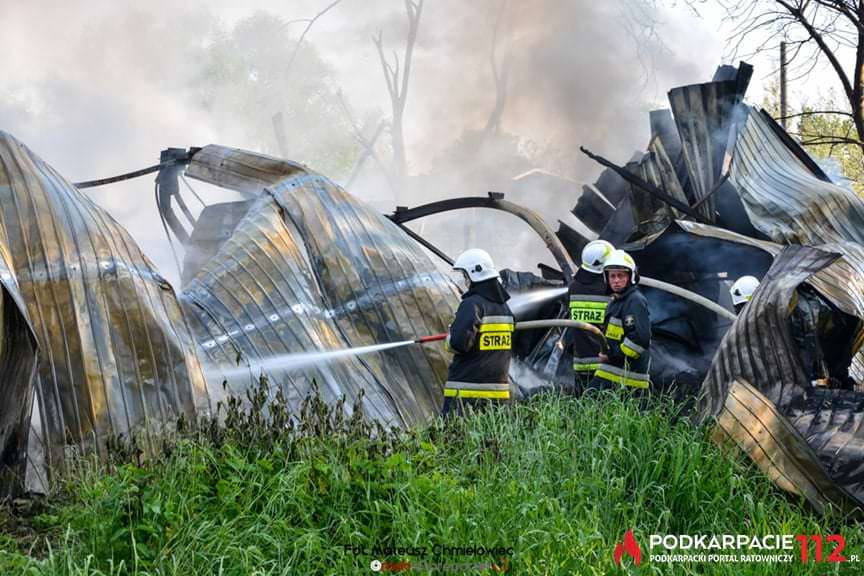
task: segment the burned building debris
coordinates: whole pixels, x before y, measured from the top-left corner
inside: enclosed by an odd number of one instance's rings
[[[449,279],[436,268],[421,247],[385,217],[376,213],[327,180],[297,164],[210,145],[194,155],[185,173],[191,178],[242,191],[254,191],[255,197],[231,234],[187,281],[180,299],[190,319],[193,334],[212,380],[222,382],[220,368],[236,366],[238,356],[253,367],[256,361],[285,354],[349,348],[408,339],[446,331],[456,307],[457,293]],[[445,379],[447,362],[440,347],[414,347],[349,359],[340,363],[309,367],[301,372],[267,371],[273,385],[279,386],[291,405],[297,405],[310,393],[312,380],[316,380],[325,399],[332,401],[344,394],[349,400],[358,400],[362,388],[365,413],[388,423],[405,427],[425,421],[440,408],[439,383]],[[228,392],[238,393],[238,380],[254,381],[257,374],[252,367],[245,378],[228,378]]]
[[[864,247],[861,243],[864,202],[857,194],[830,181],[818,164],[769,115],[742,102],[752,70],[743,62],[738,69],[722,66],[712,82],[672,89],[669,109],[651,114],[651,137],[647,152],[623,167],[612,166],[580,198],[573,213],[600,236],[630,250],[644,274],[688,289],[727,306],[729,284],[744,274],[763,279],[757,296],[732,323],[687,301],[650,288],[644,290],[650,302],[655,352],[650,374],[656,388],[672,387],[698,399],[697,421],[715,424],[715,437],[731,439],[783,488],[804,496],[819,510],[830,504],[849,510],[864,504],[864,490],[859,471],[862,454],[861,410],[864,394],[862,374]],[[822,375],[814,379],[813,355],[821,355]],[[677,209],[680,201],[696,214]]]
[[[4,306],[11,311],[13,302],[19,303],[16,323],[4,323],[4,332],[18,328],[5,342],[35,336],[36,370],[34,378],[26,378],[27,370],[16,368],[21,377],[2,381],[23,398],[23,388],[33,400],[32,428],[29,434],[31,472],[43,486],[46,469],[62,466],[68,449],[103,453],[106,440],[113,435],[125,435],[142,428],[141,443],[146,444],[151,433],[182,415],[193,417],[206,399],[206,386],[189,328],[173,288],[161,277],[128,233],[104,211],[16,139],[0,133],[0,244],[9,270],[4,279]],[[15,355],[32,355],[34,348],[23,345],[9,351]],[[21,404],[4,405],[4,412],[21,410]]]
[[[545,296],[516,314],[517,320],[564,317],[567,309],[562,299],[589,230],[633,254],[644,277],[653,330],[651,376],[656,389],[672,390],[693,402],[697,419],[714,427],[716,438],[731,439],[784,489],[803,495],[819,509],[831,504],[847,508],[864,505],[860,468],[864,439],[864,200],[830,180],[816,162],[765,113],[743,102],[752,69],[722,67],[711,82],[672,89],[669,109],[651,112],[648,148],[621,166],[590,151],[583,151],[607,167],[594,184],[585,185],[572,211],[580,225],[561,223],[556,234],[531,210],[494,194],[455,198],[382,215],[324,177],[297,163],[221,146],[163,151],[155,193],[164,224],[185,248],[179,291],[161,276],[126,231],[79,190],[10,135],[0,134],[0,375],[9,400],[0,410],[1,488],[7,492],[27,474],[29,486],[46,488],[48,476],[72,453],[104,454],[108,438],[134,435],[147,452],[149,439],[172,427],[179,417],[214,416],[228,394],[242,397],[261,375],[295,407],[316,387],[328,402],[344,396],[347,410],[357,401],[368,416],[397,427],[421,424],[439,411],[448,358],[440,346],[407,346],[321,363],[313,360],[322,351],[353,349],[445,332],[458,304],[458,291],[443,270],[450,257],[406,224],[416,218],[460,208],[504,210],[528,223],[549,249],[557,266],[541,265],[539,273],[504,271],[502,280],[514,292],[542,291]],[[517,397],[574,381],[563,327],[514,333],[512,384]],[[195,218],[184,202],[180,177],[235,191],[235,200],[208,205]],[[729,284],[744,274],[763,279],[757,295],[738,317],[730,313]],[[309,361],[294,365],[271,361],[300,354]]]
[[[145,453],[155,448],[148,441],[183,417],[192,422],[199,415],[215,415],[226,393],[243,398],[247,389],[258,382],[261,360],[288,353],[311,353],[402,340],[445,331],[458,301],[453,283],[435,267],[421,247],[384,216],[370,210],[324,178],[294,163],[216,146],[181,155],[186,176],[243,192],[246,199],[229,205],[227,222],[217,205],[200,216],[205,229],[225,231],[208,242],[194,232],[183,239],[203,250],[187,253],[184,290],[178,293],[153,267],[130,236],[109,215],[12,136],[4,134],[0,142],[3,186],[0,246],[3,318],[0,365],[11,402],[2,409],[4,470],[20,482],[26,462],[29,486],[45,489],[49,472],[62,466],[67,455],[84,452],[104,457],[109,438],[134,436]],[[418,424],[437,412],[447,362],[441,348],[411,347],[298,370],[265,370],[270,385],[297,407],[315,383],[325,400],[346,396],[348,409],[361,399],[366,414],[398,427]],[[177,192],[164,172],[158,177],[160,205],[170,206]],[[162,164],[174,172],[173,159]]]

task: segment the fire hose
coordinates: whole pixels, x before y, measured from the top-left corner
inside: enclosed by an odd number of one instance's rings
[[[700,305],[714,312],[723,317],[734,321],[738,316],[709,299],[690,291],[662,281],[642,276],[638,282],[642,285],[662,290],[690,301]]]
[[[700,305],[714,312],[722,317],[732,320],[736,320],[736,315],[718,304],[693,292],[662,281],[642,276],[639,284],[665,291]],[[518,322],[514,325],[514,330],[538,329],[558,327],[581,329],[590,333],[597,339],[601,346],[601,350],[604,354],[608,349],[606,340],[601,330],[595,326],[587,323],[566,319],[549,319],[547,320],[537,320]],[[448,336],[447,332],[423,337],[413,340],[418,344],[443,340]]]
[[[605,337],[600,329],[593,325],[583,322],[566,319],[550,319],[546,320],[536,320],[519,322],[514,325],[514,330],[518,331],[521,330],[540,329],[557,327],[572,328],[583,330],[588,332],[597,339],[601,347],[601,351],[605,353],[608,348]],[[414,343],[419,344],[447,339],[448,333],[442,333],[434,335],[426,336],[414,340]]]

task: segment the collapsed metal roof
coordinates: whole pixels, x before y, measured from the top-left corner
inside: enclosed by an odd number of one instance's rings
[[[652,112],[652,137],[646,156],[621,168],[595,156],[610,167],[595,186],[596,193],[583,194],[573,212],[596,232],[633,252],[642,273],[683,286],[728,306],[728,285],[746,273],[763,279],[756,297],[732,324],[680,299],[647,287],[654,333],[651,374],[656,386],[673,386],[681,396],[699,398],[697,420],[716,423],[715,437],[733,441],[782,488],[803,495],[820,510],[831,504],[847,509],[864,506],[864,483],[860,464],[864,459],[864,253],[864,201],[855,193],[830,181],[820,167],[768,114],[744,104],[741,100],[752,70],[744,64],[737,71],[724,67],[713,82],[678,88],[670,92],[671,111]],[[817,386],[807,378],[800,338],[815,338],[834,367],[847,368],[853,389],[842,389],[834,379]],[[793,312],[806,300],[812,331],[802,335]],[[604,214],[597,196],[620,196],[615,212]],[[683,197],[690,208],[686,213],[673,209],[660,193],[679,200]],[[568,230],[568,247],[574,254],[580,243]]]
[[[455,312],[458,294],[453,283],[432,264],[419,245],[386,218],[360,203],[324,177],[291,163],[219,146],[209,146],[195,154],[185,173],[190,177],[227,188],[254,192],[256,198],[229,237],[185,286],[181,300],[189,316],[194,337],[215,380],[222,381],[220,369],[236,366],[239,353],[244,362],[291,353],[355,347],[415,338],[445,331]],[[383,352],[295,372],[269,371],[271,382],[281,387],[290,404],[297,406],[310,393],[312,379],[316,380],[325,400],[333,401],[343,394],[355,401],[363,388],[365,413],[385,422],[402,426],[417,424],[436,412],[440,405],[439,384],[446,379],[447,362],[441,347],[413,347]],[[244,378],[228,378],[228,391],[237,394],[255,378],[254,369]]]
[[[35,394],[31,454],[38,453],[48,467],[62,464],[67,445],[104,453],[104,441],[112,435],[127,434],[144,424],[144,431],[152,431],[184,414],[193,418],[207,389],[187,323],[172,287],[159,275],[128,233],[107,214],[12,136],[0,132],[0,248],[9,269],[2,283],[28,325],[18,331],[32,332],[39,347],[35,379],[3,380],[3,384]],[[17,355],[32,355],[32,348],[23,345],[10,351]],[[44,471],[35,470],[44,484]],[[3,409],[18,410],[20,406],[12,405]]]
[[[790,328],[789,311],[799,286],[813,276],[823,274],[841,258],[840,254],[803,246],[787,246],[778,255],[750,304],[745,308],[721,344],[703,386],[702,417],[717,416],[718,432],[734,440],[759,466],[783,488],[802,494],[821,509],[829,502],[844,509],[853,508],[854,500],[864,502],[864,478],[862,474],[864,439],[861,423],[864,395],[861,391],[814,387],[808,378]],[[860,283],[864,278],[856,274],[855,283]]]
[[[227,392],[244,399],[247,387],[257,384],[257,360],[287,353],[313,352],[407,339],[445,331],[459,298],[453,283],[435,267],[420,247],[387,218],[370,210],[325,178],[290,162],[212,145],[196,153],[186,172],[191,177],[241,191],[250,198],[230,234],[210,247],[180,294],[160,275],[124,229],[69,182],[9,134],[0,134],[0,283],[1,287],[0,374],[10,400],[0,412],[4,489],[28,472],[30,486],[45,488],[49,470],[62,465],[69,450],[104,454],[109,438],[133,435],[146,452],[152,435],[183,417],[212,414]],[[366,414],[400,427],[419,423],[438,411],[447,361],[439,347],[414,347],[366,355],[323,366],[305,366],[297,370],[266,369],[271,385],[279,386],[290,403],[298,407],[315,381],[326,401],[345,395],[347,410],[362,397]],[[247,375],[225,377],[223,372],[240,364],[250,366]]]
[[[0,448],[6,489],[29,468],[31,485],[44,485],[47,472],[62,464],[68,452],[91,451],[104,455],[106,441],[113,436],[135,434],[146,449],[149,435],[171,426],[179,416],[211,415],[226,393],[242,396],[255,381],[262,359],[409,339],[445,330],[459,301],[457,291],[420,246],[444,255],[401,223],[419,214],[468,206],[504,207],[499,197],[458,199],[383,216],[300,164],[224,147],[165,151],[157,186],[160,209],[187,249],[179,294],[154,268],[125,230],[103,210],[11,136],[0,133],[0,377],[15,399],[0,410]],[[764,278],[757,297],[734,323],[679,297],[646,286],[654,329],[652,377],[658,387],[674,386],[684,397],[700,397],[699,418],[716,424],[717,435],[732,439],[783,488],[805,495],[816,507],[864,505],[858,462],[864,457],[864,322],[864,247],[861,243],[863,204],[860,197],[830,181],[819,167],[769,116],[742,103],[751,71],[745,64],[737,72],[725,66],[713,81],[670,91],[670,109],[651,113],[652,134],[647,151],[622,168],[595,156],[610,168],[584,190],[572,212],[597,234],[631,250],[645,275],[681,286],[728,307],[728,284],[743,273]],[[295,406],[311,391],[313,380],[329,402],[344,394],[348,408],[362,396],[365,413],[393,425],[415,425],[437,412],[448,359],[438,347],[408,347],[295,370],[266,369],[271,381]],[[835,320],[818,324],[818,337],[843,341],[834,361],[848,364],[854,390],[816,387],[804,375],[799,344],[792,335],[790,310],[809,297],[816,317]],[[515,336],[513,377],[529,388],[539,382],[572,382],[568,352],[560,344],[560,328],[541,334]],[[518,272],[503,275],[510,287],[562,286],[587,238],[563,224],[556,239],[530,210],[514,209],[542,236],[562,270],[543,268],[544,279]],[[170,213],[172,198],[188,217],[174,178],[185,166],[186,176],[239,192],[243,200],[207,206],[187,234]],[[567,306],[551,301],[537,313],[547,316],[564,314]]]

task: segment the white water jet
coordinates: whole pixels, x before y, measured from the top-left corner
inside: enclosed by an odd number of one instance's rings
[[[278,371],[294,371],[316,365],[328,363],[342,358],[361,355],[414,344],[414,340],[403,341],[319,352],[297,353],[291,353],[260,359],[249,360],[247,364],[226,369],[214,368],[208,371],[208,376],[231,378],[250,375],[257,376],[265,372]]]
[[[560,297],[568,292],[568,287],[559,287],[555,288],[547,288],[514,294],[508,302],[509,307],[515,316],[525,313],[538,306],[546,302]]]

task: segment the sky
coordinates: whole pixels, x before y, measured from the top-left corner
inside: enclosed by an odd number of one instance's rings
[[[483,128],[496,94],[488,60],[497,16],[501,15],[495,47],[498,64],[509,63],[508,99],[500,130],[518,137],[521,147],[532,147],[537,165],[581,182],[592,182],[601,170],[577,152],[581,144],[622,164],[648,144],[648,110],[665,106],[666,91],[678,85],[708,81],[717,65],[734,60],[724,50],[723,14],[709,3],[695,13],[682,2],[646,0],[426,0],[418,34],[404,122],[409,174],[431,174],[464,132]],[[284,47],[247,37],[243,57],[274,58],[289,52],[309,20],[333,0],[232,1],[222,0],[175,2],[0,0],[4,29],[1,39],[0,129],[15,135],[72,182],[100,178],[155,164],[161,149],[217,144],[266,152],[273,135],[256,133],[248,124],[249,106],[275,106],[271,100],[237,102],[247,94],[230,85],[208,86],[218,95],[202,106],[202,87],[211,70],[202,56],[257,14],[281,19],[286,40]],[[315,22],[304,40],[321,62],[323,90],[340,90],[357,118],[387,119],[389,102],[372,36],[380,31],[387,51],[401,54],[406,22],[402,0],[343,0]],[[86,192],[126,227],[165,276],[176,282],[177,273],[155,209],[152,176]],[[291,159],[308,162],[312,142],[327,145],[328,131],[296,123],[288,126]],[[759,103],[773,65],[769,54],[758,58],[749,100]],[[375,179],[348,191],[365,199],[381,199]],[[473,166],[455,166],[452,195],[485,194],[485,190],[460,190],[460,172]],[[567,222],[573,201],[566,199],[551,206]],[[529,270],[534,266],[515,255],[500,265]],[[420,203],[427,192],[408,191],[409,202]],[[205,188],[207,202],[228,197]],[[793,98],[809,94],[793,86]],[[279,93],[290,95],[290,84]]]

